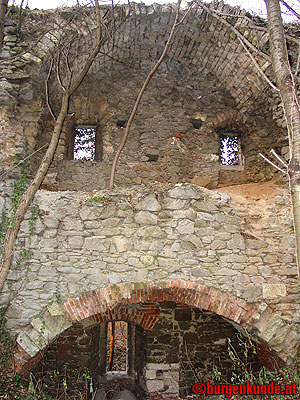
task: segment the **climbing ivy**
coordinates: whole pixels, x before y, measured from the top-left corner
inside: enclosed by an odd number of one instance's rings
[[[11,202],[11,207],[9,211],[4,207],[3,207],[0,223],[0,255],[3,251],[3,246],[5,242],[6,233],[10,227],[14,226],[15,222],[15,217],[17,208],[21,201],[23,193],[26,189],[30,164],[28,159],[20,164],[19,160],[16,160],[15,165],[20,165],[20,176],[18,180],[13,181],[10,185],[12,189]]]
[[[20,174],[19,178],[13,181],[10,185],[12,189],[11,198],[11,206],[9,210],[5,207],[3,208],[0,219],[0,256],[3,254],[5,241],[7,232],[9,228],[15,226],[15,221],[16,211],[22,199],[23,194],[27,187],[27,185],[30,167],[29,159],[25,156],[25,161],[21,162],[18,158],[15,162],[16,166],[20,167]],[[33,251],[29,249],[23,248],[20,252],[15,264],[14,269],[19,270],[24,261],[28,259],[33,255]],[[39,208],[38,205],[34,204],[31,209],[31,212],[28,223],[29,225],[29,233],[31,236],[34,232],[36,219],[39,212]],[[7,282],[8,287],[12,290],[11,282]],[[13,294],[13,290],[11,293]]]
[[[35,387],[33,392],[32,389],[33,386],[22,380],[20,375],[15,373],[13,356],[16,345],[15,341],[11,339],[5,328],[5,314],[7,310],[6,308],[1,308],[0,311],[0,383],[0,399],[19,400],[51,400],[51,397],[37,390]]]

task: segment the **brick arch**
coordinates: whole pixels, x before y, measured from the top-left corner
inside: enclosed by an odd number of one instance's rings
[[[256,307],[228,293],[215,288],[184,281],[177,281],[170,280],[157,283],[152,282],[112,285],[86,293],[79,297],[69,299],[61,305],[65,311],[67,318],[73,323],[78,322],[114,309],[118,305],[144,303],[156,301],[174,301],[178,303],[207,310],[213,312],[238,324],[243,325],[250,320],[256,311]]]
[[[28,327],[20,333],[17,339],[17,348],[15,354],[15,359],[17,370],[23,372],[32,368],[43,356],[49,344],[65,330],[77,322],[84,322],[84,326],[90,326],[96,323],[116,319],[129,320],[138,323],[147,329],[151,329],[158,316],[157,311],[153,310],[153,314],[145,312],[145,308],[126,318],[122,312],[122,306],[124,313],[125,306],[138,303],[151,304],[158,302],[173,301],[177,303],[210,311],[228,320],[255,333],[257,338],[260,339],[259,350],[262,355],[261,360],[267,367],[272,368],[277,365],[282,365],[288,353],[284,348],[279,355],[272,350],[272,345],[280,337],[282,342],[282,331],[275,331],[274,335],[269,337],[270,330],[274,329],[274,321],[278,322],[279,315],[273,315],[269,312],[260,313],[258,305],[249,303],[242,299],[216,288],[197,284],[187,281],[171,280],[156,282],[138,282],[107,286],[83,294],[77,297],[70,298],[61,304],[56,302],[49,304],[40,316],[33,319]],[[114,310],[118,307],[118,315]],[[266,337],[270,339],[269,344]]]
[[[152,329],[158,319],[160,314],[160,310],[156,308],[154,302],[146,302],[148,303],[143,303],[140,309],[131,309],[124,305],[122,306],[118,306],[111,310],[107,309],[104,313],[95,314],[88,318],[85,322],[85,327],[90,327],[97,324],[102,322],[115,321],[121,321],[132,322],[140,326],[145,329]]]

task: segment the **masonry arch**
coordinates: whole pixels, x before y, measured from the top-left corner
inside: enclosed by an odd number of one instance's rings
[[[147,329],[152,329],[159,315],[156,311],[148,313],[145,308],[126,316],[122,311],[122,306],[139,303],[164,302],[174,302],[214,313],[239,327],[244,328],[255,335],[262,362],[269,368],[273,368],[284,363],[288,356],[291,349],[279,347],[273,344],[285,342],[281,332],[274,326],[274,322],[280,319],[279,315],[274,314],[268,309],[260,311],[258,304],[250,303],[229,293],[216,288],[180,280],[166,280],[168,281],[144,282],[135,282],[103,287],[93,291],[87,292],[77,297],[70,298],[61,303],[53,302],[18,335],[17,342],[18,347],[15,356],[17,369],[21,372],[31,369],[43,356],[43,351],[52,341],[73,324],[83,322],[85,326],[92,326],[102,322],[114,320],[125,320],[137,323]],[[289,336],[290,330],[284,329],[285,335]]]

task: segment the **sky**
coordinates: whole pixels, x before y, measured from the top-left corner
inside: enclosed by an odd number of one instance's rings
[[[245,9],[253,12],[264,17],[266,16],[266,9],[265,5],[264,0],[224,0],[224,2],[233,6],[238,5]],[[77,3],[77,0],[24,0],[24,6],[28,5],[32,9],[36,8],[41,9],[54,8],[64,6],[71,6]],[[300,7],[299,0],[290,0],[289,4],[293,5],[295,9],[300,12]],[[21,0],[9,0],[9,4],[16,3],[14,4],[19,4]],[[169,0],[156,0],[155,3],[164,3],[171,2]],[[153,0],[144,0],[143,2],[146,4],[150,4],[154,2]],[[115,4],[120,0],[114,0]],[[289,20],[290,18],[285,17],[285,20]],[[106,0],[107,4],[111,0]],[[170,0],[174,2],[177,0]],[[79,1],[83,3],[83,0]],[[125,2],[126,0],[121,1]]]

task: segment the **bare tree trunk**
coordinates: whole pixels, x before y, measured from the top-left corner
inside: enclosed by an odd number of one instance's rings
[[[68,111],[69,94],[67,91],[63,97],[60,114],[59,115],[56,122],[49,146],[43,159],[33,180],[24,194],[22,199],[16,211],[14,222],[9,228],[6,235],[1,263],[0,276],[0,292],[2,289],[10,266],[12,257],[14,245],[20,225],[28,208],[42,181],[48,169],[53,157],[60,135],[62,127]]]
[[[2,49],[3,45],[4,29],[5,23],[5,19],[7,7],[8,0],[0,0],[0,52]]]
[[[72,85],[66,89],[62,97],[62,102],[59,115],[56,120],[53,132],[49,146],[33,180],[25,192],[19,205],[16,210],[15,218],[8,230],[6,234],[2,257],[0,267],[0,293],[4,285],[11,263],[15,242],[19,229],[20,225],[31,202],[45,176],[53,158],[59,139],[61,133],[62,127],[68,112],[69,100],[71,96],[77,89],[86,75],[101,47],[101,21],[98,0],[95,1],[97,20],[97,38],[95,46],[86,61],[78,77]]]
[[[271,48],[272,62],[284,109],[285,117],[287,122],[289,145],[290,153],[289,176],[292,202],[296,240],[296,244],[298,271],[298,277],[300,274],[300,183],[300,114],[299,101],[293,74],[292,73],[288,58],[285,35],[281,14],[279,0],[265,0],[268,11],[268,23],[269,37]]]

